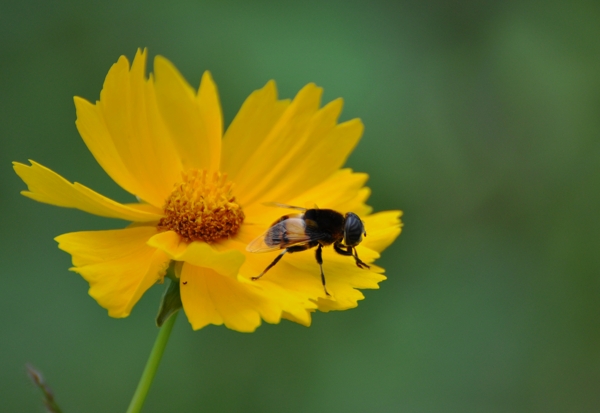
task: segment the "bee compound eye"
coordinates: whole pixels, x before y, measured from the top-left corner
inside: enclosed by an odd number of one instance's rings
[[[346,216],[344,232],[344,244],[348,246],[353,246],[358,245],[362,241],[363,233],[365,232],[363,223],[357,215],[353,213],[349,212]]]

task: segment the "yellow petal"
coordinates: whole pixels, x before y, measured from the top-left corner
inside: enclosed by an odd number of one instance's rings
[[[285,199],[291,194],[301,194],[328,179],[339,170],[362,134],[363,128],[361,122],[356,119],[336,126],[336,122],[342,107],[342,100],[338,99],[330,103],[314,114],[304,133],[305,139],[297,142],[295,151],[289,150],[286,156],[278,160],[270,172],[272,180],[263,180],[260,185],[255,185],[252,192],[256,194],[252,201],[263,202],[272,199]]]
[[[343,169],[337,171],[324,180],[303,193],[299,193],[297,197],[285,202],[296,203],[300,203],[305,206],[309,205],[333,209],[342,213],[353,212],[362,217],[367,215],[372,209],[364,204],[370,194],[370,189],[364,186],[369,176],[364,173],[355,173],[349,169]]]
[[[325,297],[325,292],[322,286],[319,267],[315,258],[315,249],[301,252],[285,254],[280,261],[259,279],[253,282],[259,285],[264,289],[270,291],[285,291],[289,294],[295,294],[297,299],[303,300],[306,303],[317,300],[320,297]],[[248,253],[245,264],[240,270],[240,276],[249,279],[260,274],[276,258],[280,251],[276,251],[269,253]]]
[[[323,248],[323,269],[326,279],[327,289],[332,296],[331,300],[336,302],[327,304],[332,308],[339,309],[354,308],[362,295],[356,293],[355,289],[378,289],[378,283],[386,278],[381,273],[382,269],[371,263],[380,255],[373,250],[359,246],[358,253],[361,260],[371,265],[371,269],[362,269],[356,266],[354,259],[351,257],[339,255],[330,246]],[[320,310],[322,300],[327,300],[320,278],[320,269],[315,257],[315,249],[287,254],[257,282],[267,287],[271,283],[278,285],[285,290],[298,292],[309,300],[318,300]],[[248,257],[240,275],[247,276],[258,275],[276,257],[277,253],[256,254]]]
[[[281,317],[281,310],[277,303],[267,298],[255,287],[249,284],[240,282],[230,277],[222,275],[210,269],[199,267],[187,263],[182,267],[180,282],[181,297],[184,309],[189,321],[194,329],[199,329],[209,324],[221,325],[225,324],[228,328],[242,332],[253,332],[261,323],[261,318],[270,323],[278,323]]]
[[[236,193],[241,203],[245,205],[276,199],[290,198],[290,191],[301,193],[331,176],[335,171],[341,167],[362,135],[363,126],[359,119],[355,119],[338,125],[337,120],[341,111],[343,103],[340,98],[318,109],[322,90],[311,83],[301,90],[291,104],[286,106],[285,111],[280,115],[281,106],[277,107],[275,85],[270,83],[261,90],[256,92],[247,100],[226,134],[224,143],[223,160],[224,169],[236,184]],[[260,109],[271,115],[253,116]],[[241,158],[240,152],[247,156]],[[247,124],[249,131],[244,128]]]
[[[173,231],[166,231],[155,235],[148,240],[148,245],[163,251],[174,260],[181,261],[195,265],[205,267],[215,271],[220,274],[231,277],[236,278],[239,270],[245,259],[244,255],[238,250],[231,250],[219,251],[213,248],[209,244],[202,242],[196,242],[186,243],[182,241],[180,236]]]
[[[160,112],[173,138],[185,168],[207,169],[215,171],[219,169],[222,132],[222,118],[220,104],[216,87],[209,73],[205,73],[202,79],[198,95],[185,80],[173,64],[163,57],[157,56],[154,62],[156,96]]]
[[[100,305],[108,310],[110,317],[126,317],[145,291],[157,282],[161,283],[169,263],[169,258],[164,252],[148,246],[146,242],[157,230],[153,227],[136,227],[118,230],[78,232],[65,234],[56,238],[60,248],[72,255],[74,266],[71,270],[80,274],[90,285],[89,293]]]
[[[347,310],[358,306],[358,301],[364,299],[362,292],[356,289],[342,287],[343,291],[339,288],[335,296],[340,298],[335,300],[331,299],[321,298],[318,301],[318,309],[323,312]]]
[[[314,278],[314,272],[300,272],[284,263],[280,268],[280,263],[271,269],[276,272],[269,271],[263,278],[253,281],[249,279],[259,274],[271,263],[274,257],[269,254],[255,254],[247,253],[246,263],[240,270],[239,280],[253,285],[261,290],[263,294],[278,302],[283,312],[283,317],[307,326],[311,325],[311,312],[317,308],[316,299],[325,294],[319,278]],[[260,255],[267,260],[259,260]],[[315,256],[309,253],[310,256]]]
[[[336,172],[327,179],[303,193],[294,192],[290,187],[287,194],[282,195],[282,198],[266,199],[265,202],[276,202],[308,208],[324,208],[333,209],[342,213],[353,212],[361,217],[365,216],[371,212],[371,208],[364,203],[370,194],[369,188],[363,187],[369,175],[362,173],[355,173],[348,169],[344,169]],[[246,215],[244,226],[248,231],[257,226],[253,232],[257,235],[267,230],[268,226],[280,217],[292,211],[259,203],[246,206],[244,210]]]
[[[261,89],[253,92],[246,100],[228,128],[223,139],[222,157],[221,166],[222,170],[227,173],[230,179],[235,182],[241,169],[249,159],[249,155],[255,152],[261,140],[269,134],[290,103],[290,100],[278,100],[276,86],[274,81],[270,81]]]
[[[254,237],[254,231],[243,225],[236,236],[212,245],[215,250],[225,252],[234,250],[241,251],[246,258],[243,265],[239,268],[237,280],[248,284],[260,289],[262,293],[278,303],[284,313],[284,317],[307,326],[311,324],[311,313],[316,307],[316,303],[312,301],[324,293],[323,289],[311,282],[311,294],[307,295],[304,291],[291,288],[286,283],[285,287],[272,278],[264,282],[260,281],[251,281],[250,278],[259,274],[272,260],[273,256],[269,254],[256,254],[246,251],[246,246]],[[293,281],[301,285],[308,279],[312,280],[315,273],[306,273],[298,277],[294,277]]]
[[[304,311],[299,318],[297,315],[296,315],[285,312],[282,313],[282,318],[295,322],[304,326],[308,327],[310,326],[312,321],[311,316],[311,312],[309,311]]]
[[[255,201],[263,191],[263,187],[271,185],[282,180],[279,171],[275,166],[280,164],[284,159],[289,159],[291,153],[295,153],[308,137],[304,132],[308,126],[312,117],[317,111],[319,106],[322,90],[313,84],[309,84],[302,89],[274,125],[265,137],[258,136],[254,137],[256,143],[253,151],[247,154],[246,160],[235,177],[237,198],[243,206]],[[274,173],[274,167],[278,172]]]
[[[31,160],[31,167],[14,161],[13,166],[15,171],[27,185],[29,191],[23,191],[22,194],[37,201],[63,207],[74,208],[93,214],[106,217],[142,222],[157,221],[162,217],[162,211],[147,204],[121,204],[103,196],[79,183],[71,183],[51,170]]]
[[[332,296],[332,300],[328,297],[320,297],[318,301],[319,311],[342,310],[357,307],[358,301],[364,298],[362,293],[357,289],[379,289],[378,284],[387,278],[382,274],[383,269],[372,264],[375,259],[380,255],[369,249],[359,246],[357,249],[360,259],[365,262],[370,264],[371,269],[363,269],[356,266],[353,258],[342,256],[336,253],[331,249],[325,250],[323,256],[323,265],[327,280],[328,289]]]
[[[221,147],[223,132],[223,123],[221,106],[216,85],[209,71],[205,71],[202,77],[196,100],[200,115],[204,123],[207,138],[205,145],[201,150],[208,153],[209,166],[205,169],[217,171],[220,169]]]
[[[402,211],[384,211],[362,218],[367,232],[367,237],[364,238],[361,246],[367,247],[375,251],[380,252],[387,248],[399,235],[401,233],[402,225],[400,218],[402,215]]]
[[[263,199],[282,197],[290,187],[299,192],[305,191],[328,179],[341,168],[352,151],[359,141],[364,129],[362,122],[358,119],[353,119],[329,129],[322,135],[316,135],[317,139],[307,147],[302,156],[292,160],[287,178],[279,187],[264,195]]]
[[[146,53],[138,50],[130,71],[128,60],[124,56],[112,67],[106,78],[99,102],[94,105],[81,98],[75,97],[77,113],[76,125],[83,139],[95,158],[112,179],[129,192],[159,208],[163,206],[164,201],[171,191],[173,184],[179,180],[182,167],[176,149],[158,112],[153,82],[146,79],[145,74]]]

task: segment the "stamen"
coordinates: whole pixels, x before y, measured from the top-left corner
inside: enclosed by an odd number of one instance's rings
[[[228,181],[226,175],[218,172],[210,173],[205,170],[192,169],[182,174],[183,182],[177,185],[167,200],[164,207],[165,217],[160,220],[158,226],[159,231],[173,230],[181,236],[186,242],[197,241],[212,243],[235,235],[243,222],[245,216],[241,207],[237,202],[232,193],[233,183]]]

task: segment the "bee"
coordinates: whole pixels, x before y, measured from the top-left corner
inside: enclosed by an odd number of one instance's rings
[[[258,253],[284,249],[259,275],[251,278],[254,282],[264,276],[267,271],[277,264],[286,253],[293,253],[307,250],[316,247],[316,260],[319,265],[322,284],[326,295],[331,296],[327,290],[325,276],[323,270],[322,248],[333,244],[334,251],[343,256],[352,256],[357,266],[363,270],[371,267],[359,259],[356,248],[366,234],[363,222],[356,214],[349,212],[344,215],[334,210],[317,208],[311,209],[275,203],[269,205],[298,210],[302,212],[298,214],[284,215],[272,224],[266,232],[249,243],[245,250]]]

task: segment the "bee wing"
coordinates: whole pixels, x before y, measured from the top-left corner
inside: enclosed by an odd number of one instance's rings
[[[252,252],[266,252],[283,249],[294,245],[301,244],[320,239],[322,237],[319,232],[307,227],[306,223],[300,214],[279,222],[270,227],[266,232],[249,243],[245,250]]]
[[[307,208],[299,207],[281,203],[273,202],[264,202],[263,205],[267,206],[283,208],[288,209],[293,209],[298,210],[303,212],[307,210]]]

